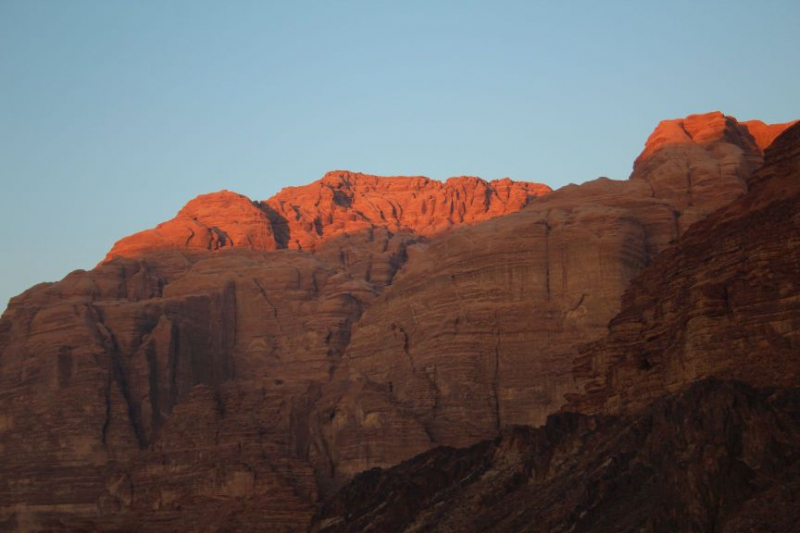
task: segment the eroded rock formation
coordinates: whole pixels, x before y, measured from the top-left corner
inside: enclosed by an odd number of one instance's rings
[[[463,445],[492,436],[508,424],[539,423],[562,405],[564,394],[580,392],[571,374],[573,346],[602,337],[629,280],[684,232],[690,223],[742,194],[763,153],[752,135],[731,117],[713,113],[681,121],[689,137],[641,156],[629,181],[600,180],[555,191],[533,184],[455,177],[444,184],[423,178],[384,178],[336,171],[310,186],[287,189],[264,203],[223,191],[194,199],[171,221],[118,242],[98,268],[72,273],[59,283],[38,285],[12,300],[0,323],[0,530],[130,529],[135,526],[154,531],[243,529],[271,531],[303,529],[317,501],[357,473],[374,466],[390,466],[439,444]]]
[[[678,246],[665,252],[633,282],[623,298],[623,311],[611,322],[609,335],[602,341],[584,348],[576,373],[582,394],[574,396],[570,407],[589,412],[624,412],[637,409],[659,395],[691,381],[710,376],[744,380],[755,384],[795,386],[800,383],[800,210],[800,125],[788,129],[767,151],[769,163],[752,176],[750,193],[691,228]]]
[[[387,455],[380,445],[394,429],[380,425],[388,404],[418,423],[435,443],[461,447],[494,435],[505,425],[521,424],[538,425],[565,404],[565,396],[578,392],[572,371],[575,347],[606,335],[608,323],[620,309],[620,298],[632,278],[680,237],[692,223],[745,194],[749,177],[762,161],[762,151],[744,126],[719,112],[662,122],[651,136],[628,181],[615,181],[603,178],[578,186],[570,185],[534,201],[522,211],[473,226],[461,228],[431,242],[408,247],[410,259],[389,288],[366,311],[354,328],[343,360],[334,379],[360,385],[329,387],[318,408],[333,415],[330,425],[323,422],[320,436],[344,479],[369,466],[388,466],[413,455],[417,447],[400,456]],[[361,413],[371,413],[368,424]]]
[[[618,532],[643,531],[696,532],[794,532],[800,517],[800,389],[755,389],[737,382],[703,381],[682,392],[659,400],[639,414],[625,417],[589,416],[570,413],[553,414],[542,428],[507,427],[498,438],[463,449],[439,447],[385,471],[377,469],[360,474],[320,510],[311,527],[313,533],[332,533],[425,531],[432,532]]]
[[[72,273],[59,283],[38,285],[12,301],[0,325],[0,523],[19,530],[87,528],[94,524],[124,529],[138,523],[151,530],[234,528],[252,530],[303,529],[318,495],[319,462],[330,460],[311,451],[310,410],[348,345],[351,327],[407,259],[406,246],[446,229],[521,208],[535,196],[550,191],[546,186],[502,180],[489,183],[476,178],[454,178],[444,184],[423,178],[380,178],[338,171],[307,187],[290,189],[261,204],[227,191],[199,197],[187,204],[173,220],[120,241],[97,269]],[[399,448],[416,438],[419,452],[431,445],[420,428],[408,426],[408,438],[395,444]]]
[[[328,172],[321,180],[305,186],[287,187],[266,202],[254,202],[241,195],[226,191],[199,196],[187,204],[175,218],[156,227],[122,239],[109,252],[106,261],[119,257],[137,257],[159,249],[190,249],[213,250],[235,247],[257,250],[298,249],[314,251],[318,245],[336,236],[371,231],[375,228],[384,228],[393,233],[409,232],[428,237],[462,224],[477,222],[519,210],[536,197],[547,194],[551,190],[547,185],[513,181],[507,178],[488,182],[476,177],[454,177],[443,183],[423,177],[381,177],[344,171]]]
[[[749,193],[690,228],[676,246],[661,253],[631,284],[605,338],[582,348],[576,375],[582,387],[566,408],[594,414],[561,413],[550,416],[541,428],[507,427],[498,438],[463,449],[437,448],[385,471],[375,469],[358,475],[321,509],[311,526],[313,532],[404,531],[589,531],[596,532],[653,531],[794,532],[800,520],[800,257],[800,131],[800,124],[783,133],[767,151],[767,163],[751,177]]]

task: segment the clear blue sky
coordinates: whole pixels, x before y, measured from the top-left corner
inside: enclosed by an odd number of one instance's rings
[[[36,282],[58,280],[73,269],[93,267],[117,239],[172,217],[185,202],[197,194],[226,188],[263,200],[285,186],[311,182],[333,168],[381,174],[423,174],[439,179],[462,174],[540,181],[555,187],[601,176],[625,179],[650,130],[661,120],[714,109],[745,119],[781,122],[800,117],[800,4],[797,0],[704,2],[406,1],[87,1],[0,0],[0,310],[8,299]]]

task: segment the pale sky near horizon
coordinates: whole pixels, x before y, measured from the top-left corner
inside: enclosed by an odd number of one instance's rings
[[[425,175],[438,179],[460,174],[543,182],[555,188],[602,176],[624,180],[648,135],[660,120],[718,109],[737,118],[781,122],[800,118],[800,3],[796,1],[656,2],[452,1],[210,1],[0,0],[0,223],[3,233],[0,261],[0,305],[37,282],[58,280],[76,268],[91,269],[118,238],[171,218],[191,197],[224,188],[264,200],[285,186],[310,183],[329,170],[345,169],[383,175]]]

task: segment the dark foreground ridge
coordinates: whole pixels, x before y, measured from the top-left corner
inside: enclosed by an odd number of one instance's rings
[[[310,531],[317,533],[429,531],[434,532],[566,532],[693,531],[700,532],[767,531],[791,533],[800,521],[800,389],[756,389],[742,383],[704,380],[677,394],[656,401],[639,415],[623,417],[561,413],[551,416],[542,428],[519,426],[507,429],[495,440],[482,442],[467,449],[437,448],[385,471],[373,470],[360,474],[316,515]]]
[[[797,532],[800,516],[800,305],[800,125],[785,130],[767,151],[765,165],[751,177],[747,194],[692,226],[675,246],[663,252],[632,281],[607,337],[580,348],[573,376],[582,387],[567,407],[584,413],[563,412],[549,417],[543,428],[516,427],[503,431],[499,438],[464,449],[438,448],[386,471],[374,470],[359,475],[315,516],[312,532],[401,531],[515,532],[534,531]]]
[[[760,389],[800,387],[800,168],[800,126],[743,123],[717,112],[660,123],[626,181],[601,179],[552,191],[536,184],[462,177],[442,183],[417,177],[387,178],[335,171],[312,185],[287,189],[264,203],[226,192],[198,197],[170,221],[120,241],[101,265],[34,288],[13,299],[0,320],[0,531],[304,531],[322,502],[333,502],[317,523],[340,527],[354,517],[367,524],[391,510],[398,522],[439,519],[458,528],[521,518],[537,507],[513,496],[540,486],[554,530],[593,524],[639,524],[640,508],[651,509],[649,530],[691,527],[698,531],[734,520],[729,502],[757,501],[790,470],[793,450],[794,420],[757,393],[731,392],[735,406],[709,395],[679,404],[685,413],[708,413],[696,428],[691,417],[651,415],[664,428],[654,433],[638,416],[647,406],[702,379],[735,380]],[[422,457],[412,493],[398,485],[399,507],[352,498],[329,499],[362,471],[391,467],[439,446],[464,448],[489,440],[471,451],[438,451]],[[458,524],[460,514],[424,503],[433,497],[490,520]],[[726,421],[749,416],[741,437],[728,437]],[[697,429],[698,448],[681,444],[687,436],[668,424]],[[755,411],[737,411],[751,395]],[[568,403],[566,410],[585,414],[552,417]],[[775,512],[773,525],[789,512]]]

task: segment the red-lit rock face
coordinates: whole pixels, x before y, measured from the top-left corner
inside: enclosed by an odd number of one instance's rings
[[[538,423],[562,405],[564,394],[577,392],[571,372],[574,346],[602,337],[629,280],[681,235],[689,224],[744,193],[752,169],[761,162],[761,149],[732,117],[713,118],[683,143],[666,145],[638,159],[633,179],[624,182],[602,179],[550,193],[545,185],[455,177],[442,184],[425,178],[386,178],[335,171],[309,186],[289,188],[263,203],[226,191],[193,199],[173,220],[120,241],[97,269],[74,272],[58,283],[38,285],[14,299],[0,322],[0,523],[21,530],[72,528],[255,530],[303,529],[319,493],[324,495],[362,469],[391,465],[438,444],[464,444],[492,434],[509,423]]]
[[[513,424],[538,425],[565,403],[564,396],[574,392],[573,355],[577,345],[601,338],[620,307],[620,298],[631,279],[659,254],[675,243],[691,224],[743,195],[753,169],[762,162],[762,152],[734,118],[713,114],[662,123],[637,161],[631,180],[615,181],[603,178],[577,186],[569,186],[535,200],[522,211],[481,224],[458,229],[427,244],[409,247],[409,260],[388,289],[367,310],[357,324],[335,378],[375,384],[362,396],[346,388],[339,401],[334,393],[318,404],[337,414],[337,420],[326,426],[327,450],[336,455],[340,473],[352,474],[369,466],[388,466],[397,460],[374,452],[392,430],[385,427],[378,433],[350,412],[385,412],[385,405],[397,405],[412,416],[437,443],[461,447],[495,434],[500,427]],[[681,130],[675,142],[663,142],[668,131]]]
[[[305,186],[286,188],[268,201],[253,202],[241,195],[226,191],[199,196],[187,204],[174,219],[121,240],[109,252],[106,261],[119,257],[135,257],[160,249],[188,249],[213,250],[234,247],[258,250],[294,249],[313,250],[326,239],[347,233],[351,234],[376,228],[385,228],[393,233],[406,232],[430,236],[459,225],[473,223],[516,211],[528,204],[533,198],[547,194],[551,189],[545,185],[501,179],[489,182],[473,177],[452,178],[443,183],[423,177],[380,177],[343,171],[327,173],[321,180]]]
[[[570,408],[591,412],[627,412],[636,410],[664,392],[710,376],[742,380],[761,385],[799,386],[800,382],[800,319],[798,269],[800,262],[800,124],[785,132],[767,151],[767,164],[754,174],[748,194],[692,227],[677,247],[666,251],[635,279],[623,298],[622,312],[613,319],[608,337],[584,348],[575,373],[581,394],[573,396]]]
[[[319,181],[306,186],[286,188],[265,203],[287,226],[286,244],[289,248],[312,249],[326,238],[375,226],[387,228],[391,232],[411,232],[425,236],[431,236],[456,226],[473,223],[520,210],[534,198],[545,195],[552,190],[545,185],[501,179],[489,182],[473,177],[454,177],[443,183],[423,177],[392,177],[384,178],[357,173],[335,171],[327,174]]]
[[[187,203],[174,219],[160,224],[155,228],[137,233],[118,241],[108,255],[105,262],[117,257],[135,257],[144,255],[151,251],[170,249],[191,249],[212,251],[227,247],[243,247],[258,250],[274,250],[278,248],[271,223],[265,211],[258,205],[242,195],[227,190],[200,196]]]
[[[779,135],[789,127],[797,123],[795,121],[779,124],[766,124],[759,120],[744,121],[740,123],[747,128],[749,132],[753,137],[756,143],[762,150],[766,150]]]

